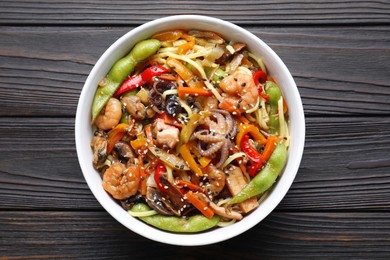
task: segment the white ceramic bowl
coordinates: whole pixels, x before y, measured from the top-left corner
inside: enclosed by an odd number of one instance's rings
[[[76,145],[79,162],[84,176],[93,194],[103,207],[118,221],[131,230],[143,236],[153,240],[173,245],[194,246],[216,243],[236,236],[250,229],[261,221],[278,205],[289,189],[293,182],[299,167],[304,148],[305,130],[304,114],[301,99],[295,83],[287,67],[272,49],[261,40],[251,33],[231,23],[218,19],[204,16],[190,15],[179,15],[158,19],[144,24],[128,32],[107,49],[93,68],[86,81],[81,93],[77,109],[75,128]],[[230,226],[195,234],[177,234],[164,231],[154,228],[128,215],[126,211],[106,193],[102,187],[102,180],[99,174],[92,166],[92,152],[90,146],[90,142],[93,136],[91,124],[91,106],[98,83],[107,73],[115,62],[129,52],[135,43],[147,38],[157,32],[178,28],[185,29],[194,29],[217,32],[225,39],[247,43],[250,51],[261,57],[266,64],[269,74],[276,79],[281,88],[289,108],[291,142],[289,150],[287,164],[284,170],[269,196],[261,203],[260,207],[240,221]]]

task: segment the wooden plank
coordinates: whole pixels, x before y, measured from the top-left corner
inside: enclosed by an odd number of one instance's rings
[[[0,24],[7,24],[78,24],[135,25],[166,16],[181,14],[195,14],[212,16],[241,24],[298,24],[302,25],[315,24],[388,23],[390,19],[390,7],[386,1],[367,1],[359,0],[349,1],[345,0],[339,1],[322,1],[318,0],[312,1],[303,0],[295,1],[276,0],[258,1],[253,0],[241,1],[230,0],[226,1],[149,1],[114,1],[106,2],[86,0],[56,1],[55,4],[47,0],[8,0],[0,2]]]
[[[299,209],[303,211],[324,210],[374,210],[381,211],[390,209],[390,159],[390,117],[308,117],[307,122],[307,136],[303,160],[296,179],[287,195],[277,210],[282,211]],[[73,118],[0,118],[0,151],[3,155],[0,159],[0,209],[101,209],[86,184],[78,164],[74,143]]]
[[[368,27],[309,27],[305,28],[295,27],[282,28],[268,27],[259,28],[246,27],[252,32],[269,44],[285,62],[295,78],[303,100],[306,115],[341,114],[347,115],[362,114],[390,114],[390,62],[390,27],[386,26]],[[88,74],[99,57],[111,43],[132,28],[96,28],[46,27],[3,27],[0,33],[0,101],[2,105],[0,116],[74,116],[79,95]]]
[[[105,212],[41,211],[10,211],[0,213],[0,229],[1,233],[0,244],[2,259],[47,259],[63,259],[67,258],[88,259],[120,259],[159,258],[165,259],[172,258],[180,258],[187,259],[189,255],[199,258],[220,258],[222,254],[229,255],[229,259],[239,259],[278,258],[299,259],[313,257],[317,259],[322,257],[338,259],[347,257],[368,258],[375,254],[375,258],[386,259],[390,253],[390,240],[388,234],[390,230],[390,213],[308,213],[294,212],[288,213],[274,212],[259,224],[243,234],[224,242],[202,247],[201,251],[194,247],[178,247],[155,242],[147,239],[126,229]]]

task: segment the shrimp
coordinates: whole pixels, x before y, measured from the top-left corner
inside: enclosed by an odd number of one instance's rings
[[[94,124],[100,129],[104,130],[108,130],[114,127],[118,124],[121,119],[122,115],[122,108],[121,103],[118,99],[114,98],[110,98],[105,106],[100,113],[96,118]]]
[[[106,170],[103,176],[103,188],[109,193],[116,199],[122,200],[128,198],[137,193],[140,180],[139,168],[132,164],[128,168],[123,164],[119,162],[115,162]]]
[[[233,114],[241,115],[241,113],[244,113],[251,108],[256,104],[259,96],[257,88],[253,80],[252,76],[244,72],[239,71],[235,71],[232,75],[225,77],[220,83],[220,88],[224,91],[223,98],[222,102],[219,104],[219,108],[226,110]]]
[[[217,196],[223,189],[225,185],[225,181],[226,177],[223,171],[219,170],[218,168],[211,164],[205,168],[205,172],[207,173],[207,177],[208,181],[205,185],[203,185],[204,192],[211,198]]]

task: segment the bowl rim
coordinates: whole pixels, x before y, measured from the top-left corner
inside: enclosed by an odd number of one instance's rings
[[[167,244],[185,246],[196,246],[213,244],[227,240],[245,232],[259,223],[272,212],[288,192],[297,174],[303,154],[305,139],[305,120],[302,102],[298,89],[291,74],[281,59],[268,45],[255,35],[239,26],[221,19],[202,15],[172,15],[147,22],[129,31],[113,43],[100,57],[90,72],[81,92],[77,108],[75,122],[75,138],[78,160],[84,177],[91,191],[102,207],[115,219],[127,228],[140,235],[155,241]],[[85,124],[85,117],[90,111],[86,112],[85,103],[89,104],[91,100],[90,93],[97,73],[105,66],[107,72],[115,61],[124,56],[124,52],[116,52],[115,50],[126,44],[131,48],[136,42],[132,38],[148,37],[151,35],[144,35],[143,32],[162,25],[168,26],[172,23],[179,24],[184,21],[212,25],[224,28],[228,28],[234,32],[244,36],[254,42],[266,54],[276,61],[278,69],[277,73],[286,77],[289,86],[294,88],[289,91],[290,97],[289,107],[294,108],[294,116],[290,115],[290,124],[294,124],[296,130],[294,134],[295,138],[291,142],[287,162],[283,175],[274,186],[273,190],[278,189],[278,193],[272,192],[260,207],[240,221],[230,226],[194,234],[181,234],[168,232],[152,227],[137,219],[132,217],[112,199],[108,199],[109,195],[101,192],[102,188],[97,186],[93,179],[100,176],[95,169],[91,174],[92,161],[87,161],[89,157],[85,153],[85,142],[91,142],[83,140],[87,136],[89,126]],[[267,200],[272,194],[272,202]],[[117,213],[120,208],[124,213]],[[294,153],[290,152],[293,145]],[[178,29],[182,26],[173,26]],[[111,61],[110,65],[104,65]],[[292,107],[290,102],[294,102]],[[288,169],[289,174],[285,173]]]

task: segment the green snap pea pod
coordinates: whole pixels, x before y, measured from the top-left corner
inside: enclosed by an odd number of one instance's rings
[[[129,74],[134,70],[135,66],[152,55],[157,52],[161,45],[161,42],[155,39],[147,39],[149,40],[144,40],[137,43],[127,56],[123,57],[114,64],[106,76],[99,84],[99,86],[96,92],[92,106],[92,123],[99,114],[101,110],[116,91]]]
[[[168,231],[180,233],[191,233],[200,232],[211,228],[217,225],[221,218],[215,215],[210,219],[209,219],[202,215],[195,215],[188,218],[183,217],[171,216],[166,216],[158,214],[150,216],[142,217],[138,217],[143,221],[157,228]],[[151,209],[145,204],[140,203],[133,206],[132,211],[135,212],[141,212],[148,211]]]
[[[278,144],[272,154],[265,166],[241,191],[228,202],[229,205],[234,204],[242,202],[249,198],[259,195],[263,193],[268,190],[272,186],[283,169],[286,163],[287,159],[287,151],[286,147],[282,144]]]
[[[270,127],[270,131],[272,134],[276,134],[279,130],[278,106],[278,102],[282,94],[280,89],[277,84],[271,81],[267,81],[266,84],[265,89],[266,93],[269,97],[270,111],[269,121]]]

